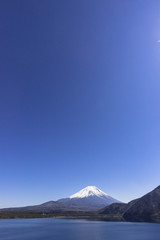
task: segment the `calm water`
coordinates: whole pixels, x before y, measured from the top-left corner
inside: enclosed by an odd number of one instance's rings
[[[93,221],[77,220],[71,220],[61,219],[50,218],[46,219],[18,219],[4,220],[0,220],[0,240],[160,240],[160,224],[136,223],[126,223],[104,222]]]

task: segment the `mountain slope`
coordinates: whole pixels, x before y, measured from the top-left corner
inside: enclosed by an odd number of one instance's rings
[[[74,194],[68,198],[66,198],[58,200],[58,202],[63,203],[68,207],[71,208],[75,209],[92,210],[99,209],[103,207],[119,201],[113,198],[96,187],[94,186],[89,186]]]
[[[123,216],[125,220],[130,221],[137,221],[144,222],[142,221],[148,222],[152,222],[152,221],[156,222],[160,222],[160,186],[157,187],[157,188],[140,198],[136,200],[135,201],[124,213]]]
[[[115,203],[100,210],[99,211],[98,213],[103,216],[120,216],[125,220],[123,221],[140,222],[160,222],[160,186],[157,187],[157,188],[145,195],[138,199],[136,199],[132,201],[127,204],[120,203]]]

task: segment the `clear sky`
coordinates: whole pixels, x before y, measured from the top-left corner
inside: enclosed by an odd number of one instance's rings
[[[0,207],[19,206],[36,204],[69,196],[88,185],[95,185],[113,197],[126,202],[141,196],[156,187],[160,184],[160,40],[160,1],[143,0],[35,0],[0,0],[0,7]]]

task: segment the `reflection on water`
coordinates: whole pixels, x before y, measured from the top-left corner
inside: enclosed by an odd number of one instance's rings
[[[45,219],[20,219],[0,220],[0,239],[3,240],[54,240],[52,239],[59,240],[160,240],[160,224],[138,223],[102,222],[94,221],[76,220],[72,220],[52,218]]]

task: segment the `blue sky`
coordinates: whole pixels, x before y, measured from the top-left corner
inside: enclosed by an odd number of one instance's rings
[[[54,200],[71,195],[87,185],[95,185],[115,198],[126,202],[141,196],[160,184],[160,50],[160,2],[148,0],[125,1],[107,0],[70,0],[66,1],[38,0],[16,1],[0,0],[0,7],[0,148],[0,207],[19,206],[41,203],[50,200]]]

